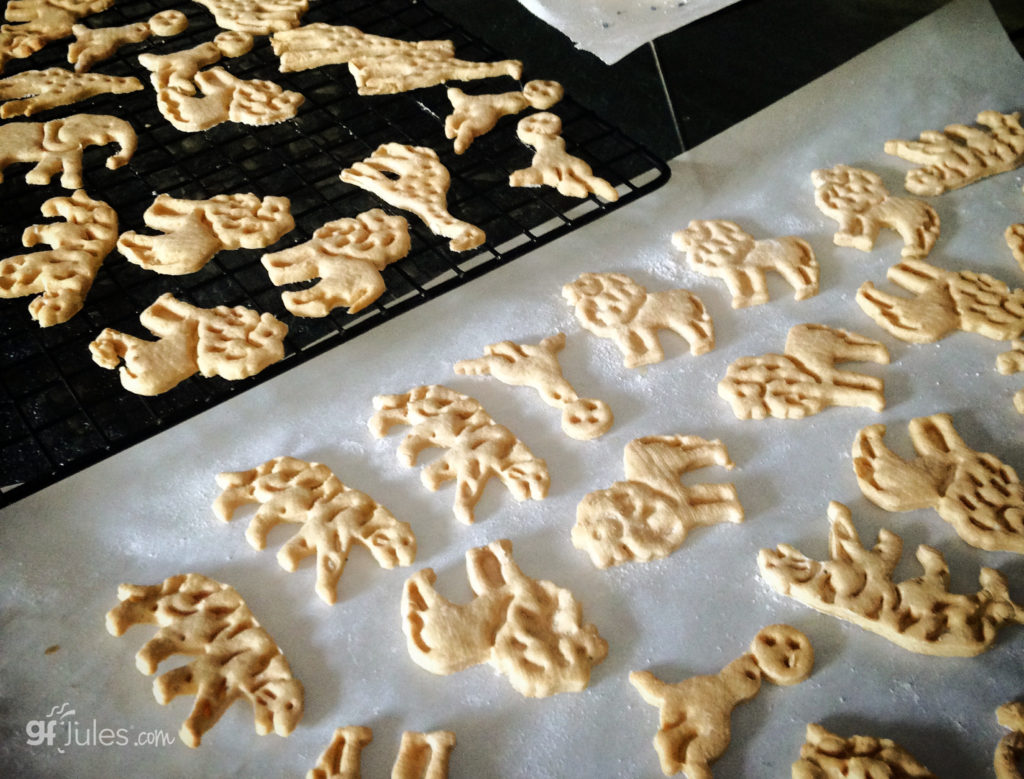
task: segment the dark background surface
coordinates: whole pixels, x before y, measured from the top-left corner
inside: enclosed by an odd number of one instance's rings
[[[666,160],[739,122],[944,5],[947,0],[743,0],[642,46],[611,67],[589,52],[576,49],[567,36],[532,15],[516,0],[425,0],[478,38],[506,54],[525,61],[524,78],[552,78],[562,82],[568,93]],[[1018,50],[1024,52],[1024,0],[993,0],[992,4]]]

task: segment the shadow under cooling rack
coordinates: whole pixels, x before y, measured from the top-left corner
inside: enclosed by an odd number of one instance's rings
[[[533,151],[515,139],[515,119],[507,119],[456,156],[444,134],[444,117],[451,111],[444,86],[385,96],[359,96],[346,66],[328,66],[296,73],[281,73],[267,37],[258,38],[251,53],[218,63],[238,77],[270,80],[305,97],[294,119],[265,128],[226,123],[201,133],[179,133],[159,114],[146,71],[136,62],[139,53],[177,51],[210,40],[219,31],[205,8],[188,3],[189,29],[181,35],[125,46],[112,58],[93,67],[95,72],[140,78],[147,89],[124,95],[107,95],[31,117],[40,122],[80,112],[111,114],[130,120],[138,136],[138,149],[128,165],[112,172],[101,164],[109,149],[86,150],[85,190],[117,210],[120,230],[150,232],[141,216],[159,192],[190,200],[241,192],[289,197],[296,228],[268,250],[224,250],[200,271],[184,276],[164,276],[133,265],[114,251],[100,268],[83,310],[63,324],[42,329],[29,316],[26,299],[0,300],[0,505],[10,503],[298,365],[312,357],[639,198],[669,180],[665,163],[568,96],[551,110],[561,117],[569,151],[585,160],[620,193],[619,201],[565,198],[550,188],[509,188],[509,172],[529,165]],[[324,222],[387,206],[371,195],[339,180],[339,173],[388,141],[434,148],[452,177],[447,203],[452,214],[485,230],[488,241],[472,252],[454,253],[413,216],[408,217],[413,246],[408,256],[383,270],[387,291],[375,303],[352,317],[341,308],[320,319],[294,317],[283,306],[280,292],[304,286],[273,287],[260,261],[261,254],[305,242]],[[144,398],[122,389],[117,373],[94,364],[87,345],[107,326],[151,340],[138,315],[165,291],[196,306],[243,306],[275,315],[289,326],[285,359],[250,379],[235,382],[194,376],[162,395]],[[458,58],[479,61],[503,58],[426,5],[411,0],[317,3],[302,21],[352,25],[365,32],[408,40],[452,39]],[[46,199],[70,193],[56,186],[26,186],[24,165],[11,165],[0,188],[0,258],[21,254],[21,230],[44,221],[39,208]],[[111,9],[82,21],[92,28],[144,21],[165,6],[150,0],[122,0]],[[3,74],[66,65],[67,43],[58,41],[25,60],[10,60]],[[518,85],[505,77],[464,86],[469,92],[508,91]],[[526,61],[524,78],[558,78],[558,73],[531,73]]]

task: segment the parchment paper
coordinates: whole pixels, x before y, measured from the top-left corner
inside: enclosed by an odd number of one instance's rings
[[[535,15],[568,36],[578,48],[591,52],[608,64],[613,64],[643,44],[736,2],[731,0],[520,0],[523,6]]]
[[[776,595],[757,577],[756,550],[789,542],[817,559],[827,558],[827,503],[834,499],[848,504],[865,544],[888,526],[905,539],[899,579],[920,574],[912,555],[918,543],[931,543],[947,555],[956,591],[975,591],[981,564],[1003,570],[1018,601],[1024,600],[1024,566],[1019,556],[970,549],[930,510],[888,515],[862,498],[851,470],[850,446],[857,429],[877,421],[889,425],[889,444],[908,457],[906,423],[915,416],[950,411],[966,441],[1021,470],[1024,452],[1012,397],[1024,378],[997,375],[993,363],[1008,346],[961,332],[933,345],[912,346],[891,339],[857,308],[854,292],[866,278],[889,290],[884,271],[898,260],[901,243],[886,231],[871,254],[832,246],[833,224],[814,208],[810,170],[842,162],[874,169],[896,194],[908,164],[882,153],[883,141],[970,120],[982,109],[1020,110],[1024,68],[988,5],[980,0],[959,0],[787,99],[673,161],[671,182],[656,193],[198,417],[6,509],[0,517],[2,645],[0,656],[0,762],[9,776],[302,776],[341,724],[369,725],[376,735],[363,754],[364,776],[387,776],[403,730],[452,729],[457,735],[452,777],[653,777],[661,774],[651,743],[659,718],[627,682],[629,671],[648,669],[667,681],[716,672],[743,652],[760,627],[784,620],[807,632],[816,649],[817,665],[809,681],[788,689],[769,685],[732,716],[733,743],[714,769],[722,777],[787,777],[810,721],[847,735],[858,733],[894,738],[943,777],[989,776],[993,749],[1004,731],[995,722],[995,707],[1024,693],[1024,627],[1006,627],[993,650],[973,660],[923,657]],[[247,704],[235,704],[199,747],[62,745],[66,732],[124,728],[131,738],[160,732],[174,736],[193,703],[187,696],[161,708],[133,658],[153,630],[139,626],[114,639],[103,628],[120,582],[151,583],[194,570],[234,585],[278,642],[307,691],[306,717],[291,737],[256,736]],[[527,701],[487,666],[440,678],[416,667],[406,652],[398,611],[403,581],[413,569],[435,568],[440,592],[454,601],[468,600],[463,553],[498,538],[510,538],[523,572],[572,589],[611,647],[585,692]],[[266,551],[256,552],[243,540],[248,514],[227,525],[213,517],[216,472],[248,468],[284,453],[328,464],[343,481],[378,498],[419,536],[419,554],[412,569],[383,571],[360,549],[353,550],[333,608],[316,598],[312,562],[288,574],[274,560],[288,532],[273,533]],[[623,478],[621,450],[633,437],[686,432],[724,440],[737,466],[732,472],[710,467],[689,481],[734,481],[747,512],[746,523],[699,529],[665,561],[599,571],[568,540],[582,495]],[[404,429],[380,441],[367,432],[372,396],[440,382],[473,395],[550,465],[553,485],[546,501],[517,504],[496,482],[488,486],[473,526],[462,526],[451,516],[452,487],[429,493],[394,454]],[[715,389],[728,364],[740,356],[781,351],[789,327],[802,321],[844,327],[881,340],[890,348],[892,364],[855,366],[886,381],[887,410],[831,409],[804,421],[737,421]],[[624,270],[653,290],[687,287],[702,297],[714,317],[718,346],[697,359],[666,333],[667,361],[640,371],[625,370],[615,346],[580,330],[559,292],[582,271]],[[671,233],[697,218],[733,218],[759,239],[793,233],[811,242],[822,267],[821,294],[799,303],[776,277],[770,304],[734,311],[724,286],[687,269],[669,243]],[[556,413],[527,390],[451,373],[455,360],[481,355],[484,345],[509,338],[533,343],[559,329],[569,334],[562,367],[581,395],[607,399],[616,413],[615,427],[597,442],[574,442],[561,434]],[[949,269],[974,268],[1019,285],[1022,277],[1002,240],[1004,227],[1024,217],[1023,174],[1014,171],[933,199],[944,229],[931,261]],[[26,728],[57,720],[55,744],[30,746]]]

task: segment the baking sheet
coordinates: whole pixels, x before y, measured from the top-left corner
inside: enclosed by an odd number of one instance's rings
[[[641,45],[732,4],[738,0],[520,0],[521,4],[538,17],[568,36],[578,48],[591,52],[608,64],[614,64]]]
[[[900,241],[885,231],[870,255],[832,246],[833,223],[815,210],[809,171],[841,162],[872,168],[898,193],[906,164],[881,152],[883,141],[973,118],[981,109],[1020,110],[1024,67],[985,1],[959,0],[785,100],[672,162],[672,180],[656,193],[150,440],[3,510],[0,520],[0,639],[0,761],[10,775],[280,776],[304,774],[339,725],[368,724],[376,735],[363,754],[364,776],[387,776],[403,730],[455,730],[452,777],[659,776],[652,740],[659,719],[626,680],[631,670],[648,669],[667,681],[716,672],[744,651],[761,626],[785,620],[809,634],[817,654],[815,673],[799,687],[766,686],[733,714],[733,743],[714,769],[719,776],[786,777],[811,720],[838,732],[893,737],[943,777],[986,776],[1001,730],[994,708],[1024,693],[1024,627],[1006,627],[993,649],[976,659],[925,658],[776,595],[757,578],[756,550],[786,541],[819,560],[827,556],[827,502],[847,503],[865,544],[888,526],[905,538],[900,579],[919,574],[911,555],[918,543],[931,543],[947,556],[957,591],[975,591],[980,564],[1002,569],[1018,602],[1024,599],[1024,566],[1019,556],[970,549],[930,510],[888,515],[859,495],[848,452],[856,430],[875,421],[889,425],[888,443],[907,456],[906,423],[913,417],[947,410],[968,442],[1022,470],[1021,419],[1010,402],[1024,378],[997,375],[993,364],[1006,345],[962,333],[923,347],[890,339],[854,303],[855,289],[867,278],[888,289],[884,270],[899,259]],[[130,736],[175,735],[193,700],[158,706],[133,656],[153,631],[139,626],[114,639],[102,627],[120,582],[151,583],[190,569],[235,585],[283,650],[307,690],[305,719],[289,739],[255,735],[249,708],[235,704],[195,751],[181,745],[29,746],[29,723],[58,720],[58,734],[125,728]],[[440,678],[421,670],[406,654],[398,613],[405,575],[428,565],[438,571],[438,590],[454,601],[468,601],[463,552],[508,537],[523,572],[570,588],[611,646],[586,692],[525,700],[487,666]],[[248,515],[226,525],[213,518],[216,472],[247,468],[284,453],[325,463],[346,483],[376,497],[417,533],[420,548],[413,569],[382,571],[360,550],[353,551],[332,608],[315,597],[311,563],[289,575],[273,559],[288,533],[273,533],[266,551],[252,551],[243,538]],[[581,496],[622,478],[621,449],[635,436],[689,432],[725,441],[737,468],[702,470],[689,481],[733,480],[746,509],[747,523],[700,529],[666,561],[599,571],[568,540]],[[552,489],[546,501],[516,504],[496,482],[488,486],[473,526],[460,526],[451,515],[452,487],[430,494],[394,454],[404,428],[379,441],[367,432],[372,395],[440,382],[473,395],[551,465]],[[845,327],[883,341],[892,353],[890,366],[863,365],[863,372],[886,378],[887,410],[831,409],[804,421],[738,421],[714,390],[727,365],[740,356],[781,350],[788,328],[803,321]],[[653,290],[684,286],[702,297],[715,319],[718,348],[692,358],[683,343],[666,334],[667,361],[638,372],[625,369],[614,346],[578,329],[559,289],[583,271],[625,270]],[[685,268],[668,242],[671,232],[700,217],[736,219],[758,238],[794,233],[810,241],[822,266],[821,294],[797,304],[781,280],[772,279],[772,303],[734,312],[724,287]],[[601,440],[580,443],[561,436],[556,413],[527,390],[451,373],[452,364],[505,337],[533,343],[558,329],[569,334],[562,367],[581,395],[604,398],[616,412],[616,425]],[[1024,218],[1024,174],[1018,170],[933,199],[944,229],[931,261],[947,269],[975,268],[1019,285],[1022,276],[1002,241],[1004,227]]]

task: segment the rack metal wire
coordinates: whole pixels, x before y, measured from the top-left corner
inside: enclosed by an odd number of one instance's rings
[[[413,217],[409,219],[413,247],[406,258],[385,268],[386,294],[354,317],[339,308],[323,319],[296,318],[286,310],[260,262],[261,250],[223,251],[201,270],[186,276],[160,276],[111,253],[99,271],[82,311],[63,324],[42,329],[29,316],[26,299],[0,300],[0,506],[17,500],[281,373],[416,306],[461,285],[658,188],[670,177],[665,163],[568,96],[552,110],[560,116],[569,148],[619,189],[617,202],[565,198],[550,188],[510,188],[508,173],[529,164],[532,152],[515,138],[515,119],[507,119],[456,156],[442,129],[450,107],[443,85],[389,96],[359,96],[345,65],[282,74],[266,37],[258,38],[251,53],[219,63],[238,77],[271,80],[306,97],[295,118],[269,127],[223,124],[201,133],[181,133],[161,117],[139,53],[177,51],[210,40],[219,31],[211,15],[196,3],[182,9],[191,23],[184,34],[126,46],[93,71],[139,78],[147,87],[141,92],[103,96],[31,117],[43,121],[81,112],[113,114],[130,120],[138,135],[139,147],[128,166],[111,172],[100,162],[108,150],[86,149],[85,190],[119,212],[119,229],[147,231],[141,216],[159,192],[193,200],[242,191],[289,197],[296,227],[268,252],[306,241],[322,223],[385,205],[373,196],[339,180],[339,171],[368,156],[379,144],[394,141],[434,148],[453,177],[448,201],[451,213],[486,230],[487,242],[476,250],[457,254]],[[137,316],[165,291],[198,306],[240,305],[272,313],[288,325],[285,360],[239,383],[193,376],[165,394],[146,398],[123,390],[116,374],[93,363],[87,346],[105,326],[150,339]],[[451,39],[461,59],[484,61],[503,58],[427,5],[415,0],[347,0],[315,5],[302,21],[351,25],[370,33],[408,40]],[[39,210],[42,202],[63,192],[56,183],[43,187],[25,185],[23,165],[12,165],[0,187],[0,258],[22,253],[21,231],[44,221]],[[107,11],[83,20],[89,26],[115,26],[144,20],[166,7],[151,0],[122,0]],[[3,77],[24,70],[66,66],[67,42],[52,43],[28,59],[8,62]],[[508,78],[466,85],[466,91],[482,92],[513,89]],[[524,78],[557,78],[557,74],[530,74],[528,61]]]

